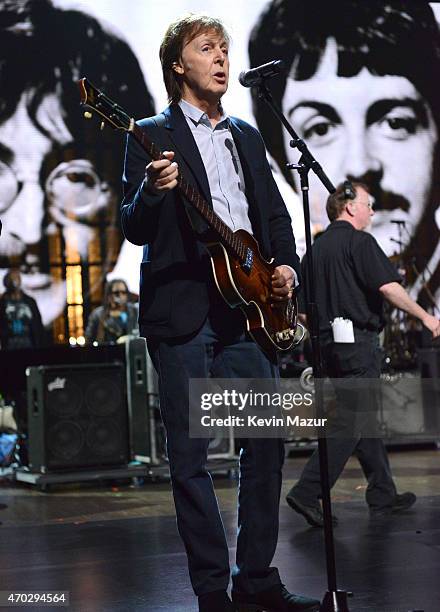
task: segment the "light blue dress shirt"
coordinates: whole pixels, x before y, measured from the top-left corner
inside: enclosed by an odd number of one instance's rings
[[[199,150],[207,175],[214,211],[232,231],[243,229],[252,234],[252,228],[248,214],[249,205],[245,193],[245,187],[243,173],[240,161],[230,128],[230,121],[227,115],[223,114],[221,119],[213,128],[206,113],[184,100],[180,100],[179,105],[184,114],[189,127]]]
[[[253,234],[252,228],[248,214],[249,205],[245,193],[244,177],[241,164],[230,128],[230,119],[225,113],[213,129],[206,113],[181,98],[179,105],[184,115],[200,153],[207,175],[214,211],[231,230],[235,231],[243,229]],[[294,276],[293,281],[294,288],[298,285],[296,274],[291,266],[287,266],[292,270]]]

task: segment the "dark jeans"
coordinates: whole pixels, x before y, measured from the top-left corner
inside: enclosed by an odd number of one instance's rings
[[[396,495],[396,489],[393,480],[385,446],[381,438],[366,438],[359,436],[340,435],[327,438],[329,478],[330,488],[334,485],[342,472],[350,456],[354,453],[358,459],[367,481],[366,500],[371,509],[380,509],[390,506]],[[377,379],[380,375],[381,352],[379,347],[377,334],[373,332],[355,330],[355,344],[326,343],[323,348],[324,373],[333,378],[356,378]],[[291,493],[307,505],[316,505],[321,495],[319,459],[318,451],[315,451],[306,465],[297,484],[291,489]],[[362,409],[362,392],[356,400],[361,403],[353,408]],[[367,400],[371,401],[371,393]],[[335,390],[338,398],[338,389]]]
[[[220,307],[210,314],[202,329],[190,338],[170,341],[160,340],[148,342],[149,351],[159,375],[161,412],[167,433],[167,447],[178,527],[187,552],[190,577],[195,593],[199,595],[228,587],[230,573],[227,542],[211,478],[206,468],[208,440],[189,438],[188,393],[189,379],[211,376],[226,378],[272,378],[278,376],[278,369],[244,333],[244,320],[241,314],[226,307]],[[254,593],[280,583],[278,571],[270,566],[275,551],[278,535],[278,518],[284,448],[283,441],[279,439],[249,439],[242,442],[240,457],[240,469],[238,525],[236,564],[233,571],[233,587],[238,591]]]

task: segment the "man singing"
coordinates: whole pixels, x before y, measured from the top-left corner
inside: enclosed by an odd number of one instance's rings
[[[147,338],[149,351],[159,375],[161,411],[167,432],[167,447],[178,527],[187,552],[190,578],[202,612],[265,610],[278,612],[319,610],[319,601],[289,593],[282,584],[277,569],[270,566],[277,544],[279,500],[284,449],[281,439],[248,439],[243,442],[240,457],[240,480],[236,564],[232,573],[232,603],[227,593],[229,578],[228,550],[224,530],[210,476],[206,469],[208,439],[189,438],[188,409],[189,379],[209,376],[274,378],[278,376],[277,364],[250,340],[240,311],[230,309],[222,300],[213,283],[208,255],[200,239],[206,226],[176,189],[179,173],[202,194],[214,211],[232,230],[245,229],[257,238],[263,256],[274,259],[276,269],[272,283],[273,302],[285,300],[298,280],[299,268],[290,219],[266,160],[264,144],[259,133],[243,121],[225,114],[220,101],[228,88],[229,66],[229,37],[222,23],[212,17],[192,15],[178,20],[167,29],[160,50],[160,57],[170,105],[163,113],[138,123],[163,153],[163,159],[152,162],[132,137],[128,137],[124,176],[124,199],[122,205],[122,226],[128,241],[144,246],[140,292],[140,332]]]

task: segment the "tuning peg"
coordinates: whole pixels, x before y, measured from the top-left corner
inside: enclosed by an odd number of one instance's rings
[[[105,126],[105,122],[103,120],[100,125],[100,129],[102,132]]]
[[[88,111],[85,111],[84,114],[84,118],[89,119],[93,118],[92,117],[92,113]]]

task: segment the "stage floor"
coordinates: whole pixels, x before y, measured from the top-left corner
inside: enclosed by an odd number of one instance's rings
[[[139,486],[127,483],[67,485],[58,486],[47,493],[42,493],[28,485],[1,481],[1,502],[8,505],[0,511],[1,529],[0,560],[3,591],[70,591],[70,610],[77,612],[192,612],[198,610],[187,576],[185,555],[176,528],[169,482],[149,483]],[[391,453],[391,461],[399,491],[412,490],[418,495],[418,501],[411,511],[385,519],[370,521],[364,498],[365,483],[356,460],[351,459],[333,493],[334,513],[339,517],[339,526],[334,530],[337,560],[338,586],[354,592],[354,598],[349,600],[350,612],[406,612],[411,611],[438,612],[440,608],[440,450],[407,450]],[[322,530],[311,528],[284,503],[284,496],[299,474],[306,457],[296,457],[287,459],[280,514],[280,537],[274,564],[279,567],[282,578],[290,590],[319,597],[326,591],[325,559]],[[216,476],[215,482],[233,560],[235,549],[236,499],[236,480]],[[32,610],[48,610],[47,606],[31,606]]]

